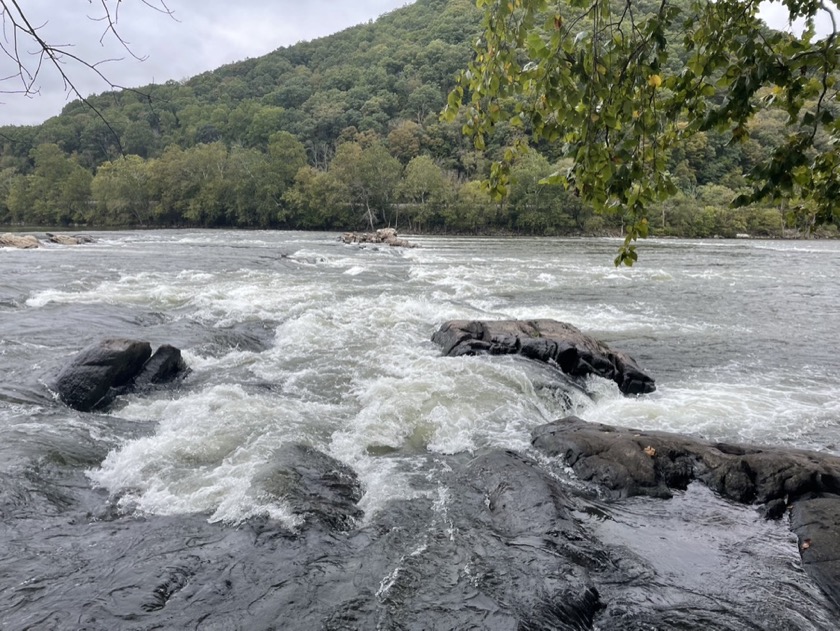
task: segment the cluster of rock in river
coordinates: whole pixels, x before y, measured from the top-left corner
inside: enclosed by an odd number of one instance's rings
[[[34,249],[42,246],[42,242],[34,235],[26,235],[11,233],[0,234],[0,247],[9,247],[21,249]],[[63,245],[78,245],[93,242],[93,238],[85,235],[67,235],[47,233],[45,234],[47,242]]]
[[[638,560],[628,551],[597,539],[577,514],[582,498],[594,488],[602,499],[646,496],[661,502],[698,481],[725,499],[756,507],[768,520],[790,515],[790,527],[797,534],[803,566],[836,607],[840,599],[840,457],[799,450],[716,443],[685,436],[609,426],[569,417],[533,429],[530,440],[535,455],[571,469],[586,489],[564,483],[530,455],[495,449],[471,457],[449,456],[445,474],[450,496],[445,520],[454,537],[429,535],[428,525],[440,515],[433,501],[420,498],[394,501],[363,527],[359,502],[364,492],[353,469],[305,444],[285,444],[252,480],[255,492],[284,501],[304,524],[297,533],[273,540],[272,550],[284,563],[263,568],[278,587],[249,607],[249,628],[268,629],[282,620],[298,629],[439,629],[640,631],[644,629],[742,629],[743,619],[722,612],[712,620],[703,609],[669,612],[638,608]],[[548,320],[527,321],[457,321],[445,323],[432,337],[448,355],[515,354],[552,365],[573,379],[595,375],[614,381],[625,395],[652,393],[656,384],[628,355],[613,350],[569,325]],[[177,349],[162,347],[152,356],[148,343],[112,339],[84,350],[61,371],[55,386],[62,401],[82,411],[100,406],[125,389],[176,379],[186,371]],[[204,562],[195,562],[195,577],[155,589],[170,599],[190,581],[210,581],[200,574],[214,566],[216,551]],[[182,611],[160,603],[162,625],[189,625],[188,598]],[[777,612],[762,611],[749,628],[774,629]],[[264,552],[252,560],[256,566],[270,562]],[[316,605],[329,593],[329,610]],[[229,585],[213,596],[224,602]],[[395,564],[398,568],[388,581],[382,579]],[[227,624],[223,610],[215,622]],[[191,559],[203,553],[190,548]]]
[[[392,228],[379,229],[372,233],[365,233],[349,232],[341,235],[340,239],[343,243],[350,244],[382,244],[394,247],[402,247],[413,248],[417,245],[398,237],[396,229]]]
[[[86,412],[107,406],[116,396],[131,391],[144,390],[153,386],[172,382],[186,375],[187,369],[180,350],[170,345],[162,345],[152,354],[150,342],[124,339],[107,339],[86,348],[74,357],[59,373],[51,385],[62,402],[77,410]]]

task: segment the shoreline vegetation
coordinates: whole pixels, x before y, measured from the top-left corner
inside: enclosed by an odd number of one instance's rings
[[[17,235],[31,234],[36,237],[40,235],[97,232],[120,232],[166,230],[232,230],[246,232],[271,231],[334,232],[337,240],[341,240],[343,234],[353,233],[365,234],[365,229],[357,230],[325,229],[236,227],[223,226],[213,227],[185,224],[165,226],[133,225],[90,225],[86,224],[52,225],[4,224],[0,223],[0,231]],[[466,231],[448,230],[444,229],[429,230],[398,230],[399,237],[421,237],[426,236],[443,237],[508,238],[532,238],[591,239],[603,238],[612,239],[624,239],[624,234],[619,230],[608,230],[590,233],[575,233],[542,235],[519,231],[503,230]],[[786,241],[839,240],[840,235],[837,231],[818,229],[806,236],[796,231],[788,229],[784,234],[760,234],[740,233],[733,235],[688,236],[668,234],[652,234],[644,241],[669,240],[782,240]]]

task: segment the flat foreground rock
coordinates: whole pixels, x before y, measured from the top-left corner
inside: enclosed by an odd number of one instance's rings
[[[696,480],[704,483],[723,497],[740,503],[757,504],[767,518],[778,518],[791,510],[791,529],[797,534],[804,568],[836,605],[840,606],[840,459],[834,455],[801,450],[719,443],[663,432],[643,431],[587,422],[574,416],[537,427],[532,433],[532,445],[548,456],[560,457],[581,479],[596,483],[613,495],[621,497],[644,495],[668,498],[672,489],[686,489],[689,483]]]
[[[646,394],[655,390],[654,380],[643,372],[630,356],[610,349],[607,345],[583,333],[572,325],[552,320],[469,321],[465,320],[445,322],[433,336],[433,341],[443,347],[444,353],[449,356],[489,354],[494,355],[516,354],[557,366],[566,374],[575,377],[585,377],[592,374],[615,381],[623,394]]]

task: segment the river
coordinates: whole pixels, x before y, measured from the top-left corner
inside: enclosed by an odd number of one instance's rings
[[[394,501],[424,496],[427,459],[500,448],[527,452],[531,428],[569,414],[610,424],[689,433],[711,439],[793,446],[840,454],[840,242],[650,240],[640,243],[640,265],[618,270],[611,263],[619,241],[607,239],[532,239],[416,237],[417,249],[347,246],[330,233],[181,231],[94,232],[95,243],[72,247],[52,245],[33,251],[0,249],[0,500],[4,522],[0,534],[0,629],[163,628],[130,616],[114,627],[114,596],[103,618],[84,618],[77,591],[54,586],[84,580],[96,591],[112,580],[107,572],[54,561],[79,546],[103,545],[104,533],[85,535],[85,525],[109,519],[134,533],[136,546],[161,534],[148,525],[167,518],[185,524],[196,518],[224,532],[259,517],[293,530],[299,523],[283,501],[254,492],[252,481],[271,454],[284,444],[302,441],[355,469],[365,491],[360,503],[367,523]],[[592,378],[580,389],[558,390],[551,370],[515,357],[442,358],[430,335],[447,319],[551,318],[567,322],[629,354],[658,382],[655,394],[623,398],[614,383]],[[181,347],[191,371],[179,388],[121,398],[107,413],[80,414],[56,403],[47,388],[51,376],[82,347],[106,337],[128,337]],[[805,582],[787,528],[763,526],[772,542],[750,554],[776,559],[792,573],[789,583]],[[815,589],[806,585],[801,611],[777,628],[818,629],[834,614]],[[120,555],[84,555],[86,565],[120,566]],[[634,504],[615,523],[633,524]],[[600,526],[619,539],[630,531]],[[723,533],[712,545],[735,545]]]

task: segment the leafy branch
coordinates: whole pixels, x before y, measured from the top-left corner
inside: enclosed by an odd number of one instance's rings
[[[802,37],[771,31],[758,19],[758,0],[661,0],[657,10],[636,22],[631,1],[589,0],[476,0],[484,10],[484,35],[475,48],[475,57],[451,94],[444,116],[451,119],[459,112],[466,114],[465,132],[481,150],[495,125],[503,121],[526,129],[528,140],[553,142],[573,164],[565,173],[557,173],[547,181],[561,183],[602,212],[618,213],[629,219],[625,240],[614,263],[631,265],[638,259],[634,242],[647,234],[647,211],[651,205],[677,192],[667,168],[669,151],[695,133],[712,129],[729,131],[733,143],[749,138],[749,123],[756,110],[781,103],[788,113],[788,137],[765,163],[753,172],[754,192],[736,200],[740,204],[769,199],[801,199],[817,205],[819,216],[829,218],[840,212],[840,128],[836,84],[840,59],[832,10],[823,0],[785,0],[792,20],[804,17],[807,27]],[[492,168],[490,186],[497,195],[505,195],[508,168],[518,152],[511,151]],[[823,40],[815,37],[815,16],[828,12],[835,31]],[[685,68],[674,68],[671,52],[678,45],[691,53]],[[817,131],[827,134],[828,141],[817,147]],[[526,140],[513,149],[527,147]],[[769,90],[772,99],[761,98]]]

